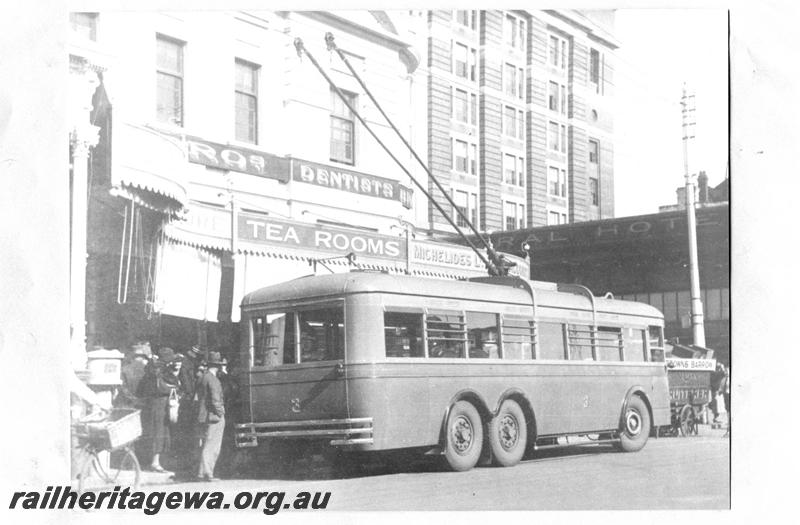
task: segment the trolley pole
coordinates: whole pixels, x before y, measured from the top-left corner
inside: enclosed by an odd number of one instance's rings
[[[695,114],[694,95],[689,95],[684,84],[681,102],[682,110],[682,132],[685,187],[685,202],[687,217],[688,238],[689,246],[690,289],[691,297],[691,315],[693,343],[698,346],[705,347],[705,340],[703,307],[700,292],[697,246],[695,206],[695,182],[689,169],[688,154],[688,141],[694,138]]]

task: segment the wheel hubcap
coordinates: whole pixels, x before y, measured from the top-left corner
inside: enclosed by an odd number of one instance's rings
[[[455,449],[460,453],[464,453],[471,447],[473,440],[473,430],[471,422],[466,417],[461,416],[457,418],[452,427],[452,442]]]
[[[519,426],[517,421],[511,414],[505,414],[500,421],[498,432],[500,443],[503,448],[507,450],[513,449],[517,444],[519,436]]]
[[[629,435],[638,435],[641,430],[642,424],[640,414],[633,410],[629,410],[626,415],[626,430]]]

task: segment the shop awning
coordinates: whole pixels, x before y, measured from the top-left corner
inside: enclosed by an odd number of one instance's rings
[[[180,139],[165,134],[150,127],[123,122],[112,127],[112,193],[134,200],[139,204],[155,210],[170,214],[174,214],[182,210],[188,202],[187,190],[190,165],[187,161],[185,148]]]

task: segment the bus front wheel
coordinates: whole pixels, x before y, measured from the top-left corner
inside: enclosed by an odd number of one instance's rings
[[[628,401],[623,418],[618,448],[625,452],[634,452],[643,448],[647,442],[650,432],[651,423],[648,409],[641,397],[633,395]]]
[[[451,408],[448,415],[446,427],[446,440],[444,456],[449,467],[455,471],[464,471],[469,470],[475,466],[480,458],[483,445],[483,425],[477,409],[470,403],[466,401],[458,401]]]
[[[489,426],[489,441],[494,461],[497,466],[507,467],[515,465],[521,460],[525,450],[527,441],[527,428],[524,414],[518,403],[509,399],[503,402],[497,415],[492,420]]]

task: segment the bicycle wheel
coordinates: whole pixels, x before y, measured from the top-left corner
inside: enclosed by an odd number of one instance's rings
[[[135,454],[131,448],[127,446],[121,449],[113,451],[111,453],[107,469],[95,454],[93,463],[96,471],[104,482],[111,486],[130,487],[132,490],[138,488],[140,477],[140,466]]]
[[[78,487],[78,492],[81,493],[91,484],[90,479],[95,469],[94,464],[100,461],[99,460],[95,451],[85,453],[86,457],[83,461],[77,475]]]

